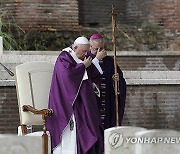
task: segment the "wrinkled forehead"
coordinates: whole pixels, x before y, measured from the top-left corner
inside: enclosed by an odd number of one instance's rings
[[[82,50],[89,50],[90,46],[89,44],[80,44],[76,46],[78,47],[78,48]]]
[[[88,44],[78,44],[74,46],[78,47],[77,48],[73,48],[77,51],[89,51],[90,49],[90,45]]]

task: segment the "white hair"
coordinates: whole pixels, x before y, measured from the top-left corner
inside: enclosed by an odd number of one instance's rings
[[[97,42],[104,43],[104,42],[103,38],[99,38],[95,39],[90,39],[90,45],[94,44],[93,43],[93,42]]]

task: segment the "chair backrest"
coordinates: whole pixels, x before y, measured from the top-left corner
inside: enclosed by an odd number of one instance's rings
[[[128,143],[128,139],[134,137],[136,133],[142,131],[146,130],[145,128],[132,126],[120,126],[118,127],[113,127],[105,130],[105,149],[105,154],[121,154],[119,153],[128,154],[133,154],[135,153],[135,149],[134,145],[129,142]]]
[[[163,130],[165,129],[160,130],[156,129],[158,130],[146,130],[141,132],[137,132],[136,135],[136,136],[139,140],[140,141],[135,144],[135,154],[161,154],[159,153],[166,154],[180,154],[180,132],[175,130]]]
[[[20,121],[21,125],[42,125],[43,123],[43,119],[42,121],[41,115],[35,115],[32,113],[23,111],[22,108],[23,105],[30,105],[35,108],[40,110],[41,109],[45,109],[48,107],[49,93],[52,76],[53,68],[54,68],[54,64],[47,62],[26,62],[28,63],[21,64],[17,66],[16,66],[15,70],[16,78],[16,86],[18,101],[19,109]]]

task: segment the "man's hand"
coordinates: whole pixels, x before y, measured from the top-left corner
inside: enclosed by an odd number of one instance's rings
[[[114,74],[112,77],[114,81],[117,80],[115,81],[119,81],[119,74],[117,73],[118,74]]]
[[[103,59],[107,54],[108,53],[104,50],[106,49],[104,49],[100,51],[100,48],[99,48],[96,55],[96,58],[99,60]]]
[[[85,56],[83,63],[84,64],[86,68],[90,66],[92,62],[92,58],[90,57],[86,58]]]

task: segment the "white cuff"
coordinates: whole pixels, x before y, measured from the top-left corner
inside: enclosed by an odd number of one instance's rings
[[[103,73],[101,66],[99,64],[99,60],[95,57],[92,61],[92,62],[98,70],[100,73],[100,74],[104,74]]]

